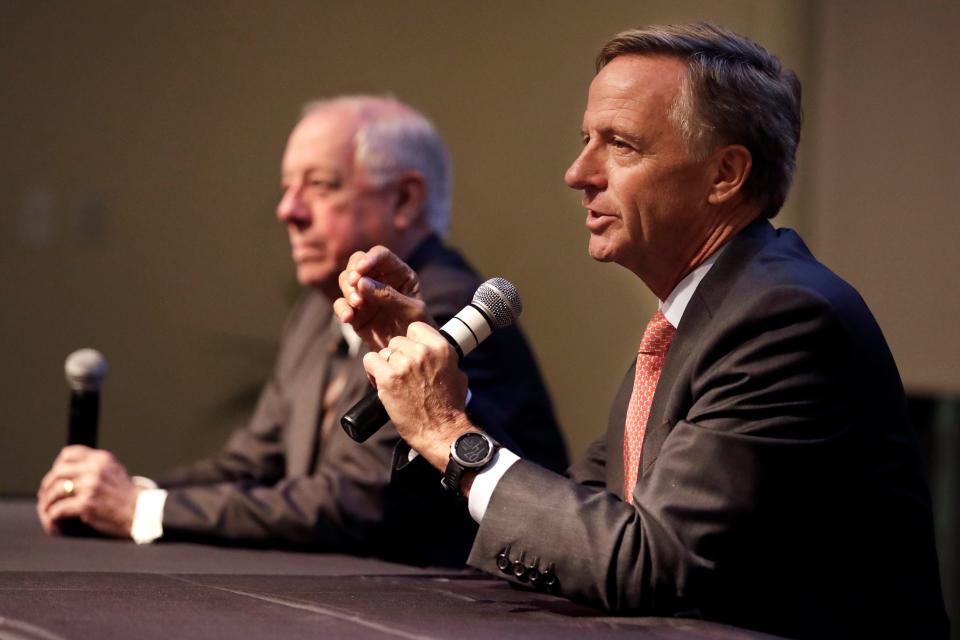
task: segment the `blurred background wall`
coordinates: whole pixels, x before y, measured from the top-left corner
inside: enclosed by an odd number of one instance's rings
[[[283,317],[296,292],[285,234],[273,214],[279,191],[279,157],[303,101],[346,92],[390,92],[430,115],[449,145],[455,169],[453,240],[485,275],[503,275],[517,282],[526,303],[522,324],[535,345],[574,457],[604,429],[610,399],[656,302],[632,275],[616,266],[595,264],[588,258],[580,197],[562,184],[562,173],[580,146],[578,132],[596,48],[618,30],[642,24],[712,19],[752,37],[781,57],[804,81],[806,121],[795,188],[777,223],[798,228],[821,258],[860,289],[884,328],[922,419],[919,427],[930,451],[943,561],[956,564],[957,402],[960,385],[960,297],[957,290],[959,213],[952,191],[960,182],[956,33],[960,32],[960,2],[735,0],[713,1],[516,0],[476,3],[424,0],[403,2],[220,0],[188,2],[0,2],[0,322],[1,494],[31,493],[64,440],[66,399],[62,360],[73,349],[90,345],[104,352],[112,369],[104,390],[100,440],[135,473],[147,474],[209,452],[243,419],[251,397],[269,371]],[[953,594],[954,569],[944,579]]]

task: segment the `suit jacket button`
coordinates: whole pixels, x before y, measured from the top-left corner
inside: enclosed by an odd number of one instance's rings
[[[539,562],[539,558],[535,557],[531,564],[527,566],[526,572],[526,576],[532,586],[538,586],[541,580],[541,574],[538,568]]]
[[[504,573],[509,573],[512,568],[512,562],[509,557],[510,546],[507,545],[496,558],[496,565],[499,570]]]
[[[547,589],[552,589],[558,586],[558,579],[555,572],[553,563],[549,563],[542,573],[541,578],[542,585]]]
[[[524,580],[526,577],[527,566],[524,563],[524,554],[522,551],[519,557],[513,564],[512,572],[514,576],[519,580]]]

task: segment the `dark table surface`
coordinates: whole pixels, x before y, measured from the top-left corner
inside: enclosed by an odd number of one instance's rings
[[[556,597],[512,588],[503,581],[470,570],[426,569],[349,556],[241,549],[167,543],[138,546],[130,542],[91,538],[49,537],[43,534],[30,499],[0,499],[0,640],[58,640],[68,638],[204,639],[281,638],[517,638],[676,638],[757,639],[770,637],[722,625],[682,619],[610,617],[594,609]]]

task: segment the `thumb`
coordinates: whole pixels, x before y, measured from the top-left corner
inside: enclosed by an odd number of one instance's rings
[[[415,300],[401,293],[391,286],[376,279],[365,276],[358,281],[357,290],[359,291],[364,302],[373,302],[378,306],[395,307],[408,307]]]

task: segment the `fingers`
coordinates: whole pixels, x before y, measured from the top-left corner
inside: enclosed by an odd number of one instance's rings
[[[407,297],[402,295],[389,285],[367,276],[362,276],[356,271],[343,271],[338,278],[342,296],[335,301],[333,305],[334,311],[340,321],[353,324],[359,319],[361,314],[372,304],[376,306],[404,306],[408,304]],[[371,309],[370,314],[375,313],[376,309]]]
[[[411,322],[408,328],[407,335],[410,339],[428,346],[435,349],[445,346],[450,347],[449,343],[437,329],[426,323],[421,321]]]
[[[339,298],[333,302],[333,310],[338,319],[343,323],[352,324],[356,316],[354,308],[349,304],[345,298]]]
[[[429,352],[445,352],[452,349],[451,345],[436,328],[423,322],[414,322],[409,325],[406,336],[395,336],[389,342],[388,347],[377,352],[380,359],[393,365],[393,369],[398,370],[408,361],[420,361],[427,357]]]
[[[83,445],[68,445],[61,450],[54,462],[54,464],[63,461],[76,461],[84,459],[96,450]]]
[[[81,475],[92,474],[99,474],[104,470],[118,464],[113,456],[108,450],[94,449],[78,445],[65,447],[54,462],[50,470],[41,481],[40,492],[49,489],[50,485],[56,481]]]
[[[85,485],[80,479],[58,478],[45,490],[38,494],[37,508],[39,512],[49,515],[51,509],[56,503],[66,499],[70,499],[79,495]]]
[[[384,283],[392,287],[404,295],[415,297],[419,296],[419,281],[414,271],[400,258],[384,246],[378,245],[366,251],[358,251],[352,255],[338,281],[346,299],[350,300],[347,290],[357,288],[358,284],[362,278],[367,278]]]
[[[342,272],[340,277],[342,298],[347,304],[356,309],[362,307],[365,302],[373,300],[388,301],[395,301],[407,298],[385,283],[368,276],[361,276],[355,271],[349,272]]]
[[[128,536],[139,489],[134,485],[125,468],[108,452],[100,450],[89,450],[82,458],[77,460],[59,460],[44,477],[38,492],[37,512],[44,530],[50,534],[59,532],[58,521],[76,518],[104,533],[121,537]]]
[[[45,515],[50,524],[53,526],[58,522],[65,519],[78,518],[83,520],[85,516],[84,506],[87,497],[75,494],[75,495],[61,499],[52,504],[46,511]]]
[[[376,352],[370,352],[365,354],[362,361],[366,372],[371,378],[375,386],[379,387],[379,382],[392,373],[392,370],[386,360]]]
[[[45,533],[49,535],[59,535],[61,532],[59,527],[46,513],[38,508],[37,513],[42,527]]]
[[[65,464],[50,472],[44,477],[37,495],[38,503],[38,509],[45,511],[49,509],[52,504],[71,495],[76,495],[88,485],[88,475],[81,470]],[[71,482],[68,486],[67,481]]]
[[[41,482],[38,494],[48,492],[54,489],[60,490],[59,486],[65,479],[76,478],[89,472],[84,461],[78,461],[76,462],[62,462],[55,465],[44,477]]]
[[[372,376],[374,385],[378,387],[400,372],[410,369],[412,364],[420,361],[425,357],[427,350],[426,346],[404,337],[395,337],[390,342],[390,346],[375,352],[367,353],[363,359],[364,367],[368,375]]]
[[[396,274],[405,275],[407,271],[412,272],[402,260],[387,248],[378,244],[367,251],[358,251],[351,255],[339,281],[341,286],[355,286],[360,278],[366,276],[383,280],[384,275]]]
[[[404,280],[411,276],[415,277],[407,264],[385,246],[378,245],[365,252],[357,252],[354,256],[356,260],[351,259],[352,265],[348,261],[348,269],[356,272],[361,276],[368,276],[387,281],[394,285],[394,278],[398,281]]]
[[[109,451],[79,447],[66,447],[58,457],[53,466],[42,479],[37,494],[37,510],[47,511],[56,503],[66,498],[86,493],[92,493],[101,484],[117,474],[126,475],[125,471]],[[72,491],[67,491],[66,481],[71,482]]]

